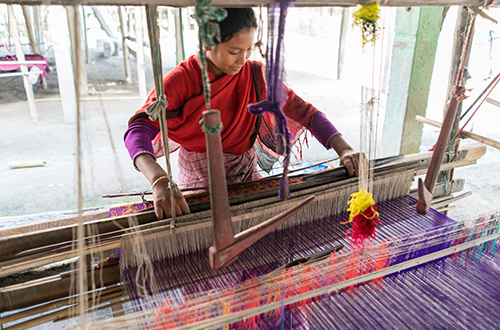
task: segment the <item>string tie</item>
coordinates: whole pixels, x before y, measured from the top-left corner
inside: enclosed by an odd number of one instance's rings
[[[227,15],[227,11],[223,8],[215,8],[210,5],[212,1],[208,0],[197,0],[195,8],[195,17],[198,22],[200,31],[200,37],[202,42],[207,46],[211,46],[215,45],[214,37],[220,40],[220,30],[218,22],[222,21]]]
[[[150,104],[145,110],[146,114],[148,115],[150,120],[155,121],[159,119],[160,117],[161,111],[167,108],[168,106],[168,102],[164,94],[162,94],[162,95]]]
[[[198,123],[202,126],[201,127],[202,131],[206,134],[213,134],[220,133],[222,130],[222,122],[218,124],[213,126],[209,126],[205,125],[203,119]]]

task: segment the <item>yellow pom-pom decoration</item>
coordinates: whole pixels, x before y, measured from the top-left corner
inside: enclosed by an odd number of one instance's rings
[[[362,34],[362,46],[364,47],[368,42],[374,43],[378,36],[378,21],[380,17],[380,11],[378,1],[373,3],[365,6],[361,5],[357,5],[357,10],[353,13],[354,20],[353,25],[360,26]]]
[[[349,221],[345,222],[346,223],[352,222],[355,216],[361,213],[369,208],[373,205],[375,205],[375,202],[372,197],[372,194],[365,191],[361,188],[359,192],[351,194],[351,199],[348,203],[349,207],[348,208],[349,213],[350,211]]]
[[[364,248],[364,243],[366,239],[375,238],[376,232],[376,226],[380,225],[379,213],[372,197],[372,194],[365,191],[361,188],[359,192],[351,194],[351,199],[348,203],[348,211],[350,211],[349,220],[340,224],[353,223],[352,227],[346,233],[346,238],[351,241],[352,245],[355,247],[359,247]]]

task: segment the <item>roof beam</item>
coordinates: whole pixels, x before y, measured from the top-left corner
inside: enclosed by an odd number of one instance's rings
[[[0,3],[9,4],[32,5],[150,5],[165,6],[182,7],[195,6],[195,0],[0,0]],[[486,5],[496,7],[500,7],[500,0],[380,0],[382,6],[404,7],[427,6],[473,6],[482,7]],[[319,6],[337,6],[344,7],[357,5],[359,3],[369,3],[374,0],[297,0],[294,6],[306,6],[310,7]],[[241,7],[256,6],[260,4],[266,4],[278,2],[278,0],[212,0],[212,5],[216,6]]]

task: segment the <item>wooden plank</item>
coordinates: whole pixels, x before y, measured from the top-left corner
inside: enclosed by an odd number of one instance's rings
[[[29,269],[61,261],[67,260],[71,258],[78,257],[80,252],[73,248],[72,250],[65,252],[53,254],[44,257],[38,258],[30,258],[31,260],[22,262],[7,266],[0,266],[0,277],[6,276],[20,272]],[[120,242],[116,240],[114,242],[101,244],[90,246],[85,248],[83,252],[85,255],[107,251],[118,248],[120,248]]]
[[[28,282],[0,288],[0,313],[23,308],[70,296],[70,288],[74,289],[77,270],[67,272]],[[117,283],[121,280],[120,270],[118,265],[103,267],[102,270],[87,271],[88,282],[88,290],[93,290],[105,287]],[[92,287],[95,282],[95,288]]]
[[[11,4],[36,5],[148,5],[183,7],[194,6],[196,1],[194,0],[0,0],[0,3]],[[476,6],[480,7],[484,6],[485,0],[392,0],[382,1],[382,6],[400,7],[423,6]],[[305,6],[309,7],[320,6],[355,6],[358,4],[364,4],[371,3],[371,0],[297,0],[294,6]],[[226,6],[241,7],[256,6],[260,4],[267,4],[279,2],[278,0],[212,0],[212,6]],[[500,6],[500,0],[492,0],[489,6],[494,7]]]
[[[450,194],[459,192],[463,190],[465,185],[465,179],[456,179],[446,184],[442,182],[437,183],[434,188],[433,193],[434,198],[433,202],[438,198],[445,196],[449,196]],[[415,198],[418,198],[418,188],[412,188],[409,195]]]

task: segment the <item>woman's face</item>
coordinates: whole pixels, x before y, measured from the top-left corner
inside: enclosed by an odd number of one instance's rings
[[[206,54],[209,60],[208,63],[209,68],[216,77],[220,77],[224,74],[231,75],[236,75],[241,69],[251,54],[255,36],[255,28],[244,30],[233,36],[229,41],[212,46],[208,50]]]

